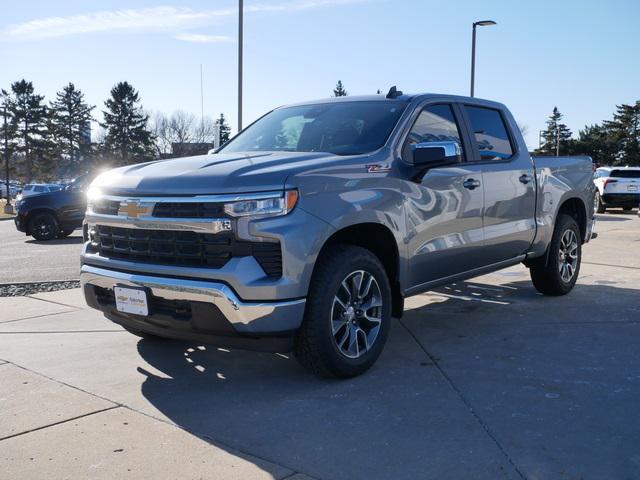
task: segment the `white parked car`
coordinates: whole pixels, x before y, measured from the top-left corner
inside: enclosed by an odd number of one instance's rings
[[[42,193],[46,193],[54,191],[61,190],[64,186],[57,184],[26,184],[21,193],[18,195],[17,200],[33,195]]]
[[[597,213],[605,213],[607,208],[623,208],[623,210],[628,211],[639,206],[640,202],[640,167],[599,167],[594,174],[594,182],[597,189],[594,207]]]

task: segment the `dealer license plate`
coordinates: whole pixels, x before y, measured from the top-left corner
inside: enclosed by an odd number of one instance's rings
[[[638,190],[637,186],[635,185],[629,185],[627,189],[629,190],[627,191],[634,191],[634,192]]]
[[[114,289],[117,310],[121,312],[147,316],[148,314],[148,307],[147,296],[145,290],[141,289],[122,287],[115,286]]]

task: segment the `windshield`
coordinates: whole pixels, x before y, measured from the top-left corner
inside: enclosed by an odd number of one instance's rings
[[[351,155],[371,152],[383,146],[406,106],[406,102],[396,101],[356,101],[352,102],[330,103],[288,107],[275,110],[264,116],[223,147],[220,152],[282,151],[293,152],[324,152],[342,155]]]

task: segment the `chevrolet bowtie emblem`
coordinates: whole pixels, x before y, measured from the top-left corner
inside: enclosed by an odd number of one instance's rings
[[[129,218],[137,218],[143,215],[151,213],[151,207],[141,205],[139,201],[133,201],[130,200],[121,202],[118,212],[118,216],[125,216]]]

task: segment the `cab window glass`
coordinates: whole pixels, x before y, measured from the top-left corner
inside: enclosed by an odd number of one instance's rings
[[[470,121],[473,134],[482,161],[504,160],[510,158],[513,154],[512,147],[503,118],[498,110],[481,107],[469,106],[464,106]]]
[[[451,105],[437,105],[429,106],[422,110],[415,122],[408,136],[404,149],[403,155],[408,161],[411,157],[411,144],[429,142],[452,141],[457,142],[462,152],[462,144],[459,130]]]

